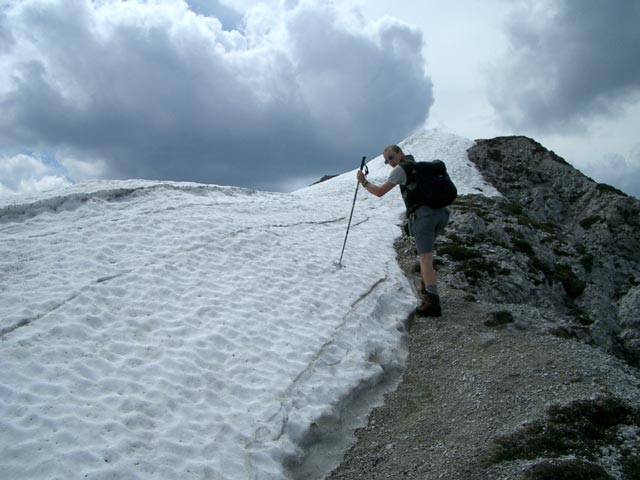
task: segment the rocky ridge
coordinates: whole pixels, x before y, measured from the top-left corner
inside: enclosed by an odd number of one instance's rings
[[[511,264],[513,274],[503,275],[490,292],[479,286],[481,293],[498,300],[550,305],[571,319],[570,333],[582,338],[586,335],[590,341],[636,366],[640,366],[640,201],[604,184],[596,183],[540,144],[526,137],[500,137],[489,140],[479,140],[468,152],[469,158],[508,202],[498,204],[505,214],[504,220],[487,218],[492,212],[471,199],[462,200],[466,204],[464,237],[478,250],[490,252],[487,258],[492,263]]]
[[[368,425],[356,432],[357,442],[347,453],[342,463],[327,479],[515,479],[580,478],[629,480],[640,478],[640,303],[640,202],[612,188],[592,181],[536,142],[523,136],[480,140],[468,151],[469,158],[504,197],[462,196],[452,205],[452,221],[435,249],[445,312],[442,318],[410,321],[409,362],[399,387],[370,415]],[[416,287],[419,281],[417,258],[410,239],[403,237],[397,243],[398,260]]]

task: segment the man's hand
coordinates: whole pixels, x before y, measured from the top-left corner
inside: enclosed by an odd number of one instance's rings
[[[358,170],[357,173],[357,178],[360,183],[365,183],[363,182],[367,179],[366,178],[364,174],[361,170]]]

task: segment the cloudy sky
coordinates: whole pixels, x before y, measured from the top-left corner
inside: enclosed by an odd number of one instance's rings
[[[640,198],[640,2],[636,0],[412,0],[13,0],[0,0],[0,195],[43,190],[86,180],[136,178],[189,181],[288,191],[310,183],[325,174],[340,173],[356,167],[363,155],[373,158],[389,143],[399,142],[420,128],[437,128],[473,139],[515,134],[531,136],[593,178]]]

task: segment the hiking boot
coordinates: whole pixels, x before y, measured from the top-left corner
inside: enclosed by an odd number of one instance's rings
[[[416,313],[418,316],[429,317],[441,317],[441,308],[439,298],[439,296],[428,293],[426,293],[423,297],[420,305],[416,309]]]

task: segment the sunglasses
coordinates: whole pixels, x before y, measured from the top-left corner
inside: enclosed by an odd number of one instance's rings
[[[390,154],[392,155],[387,156],[384,163],[387,164],[393,160],[395,156],[395,154]]]

